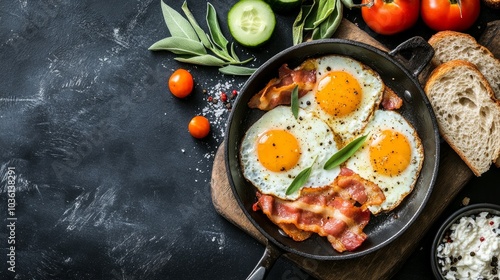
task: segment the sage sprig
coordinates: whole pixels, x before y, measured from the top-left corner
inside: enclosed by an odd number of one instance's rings
[[[310,40],[323,39],[332,37],[342,21],[343,15],[343,7],[345,6],[350,9],[354,7],[359,7],[367,5],[365,4],[354,4],[353,0],[314,0],[309,4],[302,4],[301,9],[296,17],[292,27],[292,39],[294,45]]]
[[[338,166],[344,162],[349,158],[361,147],[368,136],[368,134],[357,138],[348,144],[336,153],[330,157],[330,159],[324,164],[324,168],[325,170],[329,170],[334,168]]]
[[[316,157],[313,162],[311,166],[301,171],[294,179],[287,189],[285,193],[286,195],[290,195],[294,193],[300,189],[307,181],[309,178],[312,171],[312,167],[316,161],[317,157]]]
[[[199,65],[219,67],[220,73],[235,75],[251,75],[257,69],[243,66],[236,66],[250,62],[254,58],[249,58],[244,60],[240,60],[235,51],[234,44],[229,42],[222,32],[217,17],[217,13],[213,5],[207,2],[206,22],[209,30],[208,35],[200,26],[189,9],[186,0],[181,7],[185,17],[162,1],[161,6],[163,17],[171,36],[160,40],[151,45],[148,49],[152,51],[169,51],[178,55],[174,59],[181,62]]]

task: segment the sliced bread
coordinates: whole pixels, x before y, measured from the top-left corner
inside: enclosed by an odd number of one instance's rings
[[[434,110],[441,135],[457,153],[477,176],[487,171],[500,154],[500,104],[496,102],[493,91],[483,75],[474,64],[461,60],[453,60],[439,65],[430,75],[425,86],[425,91]]]
[[[432,65],[437,66],[447,61],[460,59],[474,63],[489,83],[494,92],[496,99],[500,101],[500,60],[494,57],[494,55],[485,47],[477,43],[474,37],[464,33],[452,31],[442,31],[433,35],[428,42],[435,49],[435,54],[432,60]]]

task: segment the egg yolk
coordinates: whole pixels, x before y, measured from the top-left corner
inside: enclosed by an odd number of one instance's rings
[[[370,159],[372,167],[377,173],[390,176],[395,176],[400,174],[409,166],[411,159],[411,149],[410,144],[406,136],[399,132],[392,130],[384,130],[375,135],[369,145]]]
[[[275,129],[277,130],[268,130],[260,135],[257,141],[257,152],[260,163],[267,169],[276,172],[285,171],[294,167],[300,159],[300,147],[297,139],[288,131]]]
[[[322,78],[318,85],[318,89],[315,96],[317,102],[322,109],[329,114],[335,117],[343,117],[353,112],[360,106],[362,98],[362,90],[358,81],[349,73],[341,71],[332,71]]]

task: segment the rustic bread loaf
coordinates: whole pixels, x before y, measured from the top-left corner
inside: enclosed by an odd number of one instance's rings
[[[488,49],[481,45],[471,36],[467,34],[453,31],[442,31],[433,35],[428,42],[435,49],[435,54],[432,60],[433,65],[437,66],[442,63],[452,60],[460,59],[473,63],[486,78],[494,92],[496,99],[500,100],[500,60],[494,57],[494,56]]]
[[[500,154],[500,105],[495,99],[493,91],[486,79],[474,64],[461,60],[453,60],[439,65],[431,74],[425,86],[425,91],[435,112],[440,132],[442,136],[472,170],[477,177],[487,171]]]

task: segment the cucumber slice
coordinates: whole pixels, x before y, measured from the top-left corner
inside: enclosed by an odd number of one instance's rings
[[[239,43],[244,46],[251,47],[256,47],[263,44],[269,40],[275,28],[276,22],[275,15],[270,6],[264,0],[241,0],[232,6],[228,13],[228,24],[229,30],[233,38]]]
[[[293,11],[293,10],[297,9],[301,6],[302,2],[302,0],[266,0],[270,5],[273,10],[274,11],[281,14]]]

